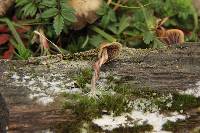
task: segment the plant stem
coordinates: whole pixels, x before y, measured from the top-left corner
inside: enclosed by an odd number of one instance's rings
[[[21,39],[14,26],[10,20],[6,18],[1,18],[3,19],[0,19],[1,22],[5,22],[8,26],[12,34],[16,40],[19,45],[23,45],[24,46],[22,40]],[[24,47],[24,48],[25,48],[26,47]]]
[[[109,41],[110,42],[116,42],[117,40],[117,39],[113,37],[99,28],[95,26],[92,26],[91,29],[92,30],[99,34]]]
[[[126,6],[118,3],[112,2],[110,4],[121,7],[121,8],[134,9],[140,9],[142,7],[140,6],[138,7]],[[143,7],[150,5],[150,3],[143,5]]]

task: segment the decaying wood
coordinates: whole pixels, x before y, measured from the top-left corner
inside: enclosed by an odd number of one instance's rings
[[[69,122],[73,120],[74,118],[70,111],[66,110],[62,114],[60,101],[62,101],[61,96],[52,104],[45,106],[36,103],[35,99],[30,99],[28,94],[32,93],[31,86],[25,85],[26,81],[21,80],[20,77],[33,74],[33,77],[41,77],[45,79],[54,81],[65,82],[69,79],[73,79],[74,74],[75,75],[83,69],[88,68],[92,68],[92,64],[96,61],[98,54],[95,50],[92,50],[87,52],[79,53],[73,55],[44,57],[34,58],[27,61],[14,61],[0,60],[0,91],[5,99],[10,111],[10,124],[9,126],[10,132],[28,132],[46,129],[53,127],[56,123]],[[168,91],[185,90],[189,88],[195,88],[198,81],[200,81],[200,44],[187,44],[180,48],[166,48],[157,50],[155,49],[141,49],[123,48],[121,53],[117,59],[107,63],[102,66],[101,73],[105,73],[109,73],[120,78],[121,84],[127,84],[140,87],[147,87],[161,91]],[[16,72],[19,77],[16,83],[13,76]],[[101,77],[100,73],[100,78],[107,78],[105,77]],[[44,84],[43,89],[46,89]],[[21,81],[21,84],[17,83]]]
[[[0,132],[2,133],[6,132],[6,127],[8,126],[9,116],[9,112],[5,101],[1,94],[0,95]]]
[[[14,4],[15,0],[0,0],[0,16],[4,16],[9,8]]]

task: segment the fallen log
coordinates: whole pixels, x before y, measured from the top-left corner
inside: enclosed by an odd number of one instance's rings
[[[63,55],[52,56],[33,58],[26,61],[17,61],[1,60],[0,63],[0,92],[6,100],[10,113],[10,117],[9,132],[26,132],[39,131],[54,128],[55,124],[71,122],[75,122],[75,117],[70,110],[62,110],[62,97],[59,93],[78,91],[77,87],[75,85],[74,76],[78,74],[82,70],[86,68],[92,68],[92,64],[97,60],[97,50],[92,50],[86,52],[78,53],[71,55]],[[120,84],[126,84],[141,87],[146,87],[161,91],[187,91],[187,89],[195,89],[199,88],[200,74],[200,44],[188,44],[181,47],[176,47],[160,49],[143,49],[123,48],[118,58],[103,65],[100,76],[101,79],[106,79],[106,75],[112,74],[114,76],[120,78]]]
[[[0,131],[1,133],[5,133],[7,129],[9,118],[9,112],[5,101],[1,94],[0,95]]]

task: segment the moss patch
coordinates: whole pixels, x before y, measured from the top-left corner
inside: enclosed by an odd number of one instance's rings
[[[65,95],[66,98],[71,100],[66,101],[64,105],[64,108],[68,108],[73,109],[74,113],[83,120],[92,120],[92,119],[100,116],[105,113],[109,114],[112,113],[115,115],[119,115],[124,112],[128,112],[131,111],[131,107],[129,107],[129,101],[122,95],[121,94],[111,95],[107,93],[106,93],[104,94],[103,94],[97,99],[92,98],[85,95],[77,94],[71,95]]]
[[[185,95],[187,94],[183,95],[179,94],[174,94],[173,97],[174,97],[173,99],[173,103],[171,109],[172,110],[185,110],[193,108],[200,106],[200,98],[197,98],[191,95]]]
[[[117,86],[113,88],[114,91],[118,93],[123,94],[130,99],[134,100],[140,98],[146,99],[149,100],[157,106],[162,111],[179,111],[181,110],[186,111],[186,110],[200,106],[200,98],[195,97],[195,96],[184,94],[180,94],[176,92],[166,92],[158,91],[148,88],[136,88],[132,87],[125,85],[127,86]]]
[[[132,111],[132,110],[147,111],[153,112],[156,111],[165,112],[178,111],[183,113],[189,109],[195,107],[200,106],[200,99],[190,95],[185,95],[179,94],[175,92],[164,92],[153,90],[149,88],[138,88],[133,86],[125,85],[113,85],[113,84],[107,88],[104,88],[104,90],[100,90],[100,95],[97,99],[90,97],[84,92],[81,94],[65,94],[65,100],[64,108],[72,109],[75,114],[77,115],[77,119],[81,121],[90,121],[95,118],[99,117],[104,114],[108,114],[108,115],[112,114],[115,116]],[[124,131],[133,131],[133,130],[148,131],[151,129],[148,125],[147,127],[140,126],[136,127],[126,127],[123,129],[121,128],[113,130],[113,132]],[[165,125],[165,129],[170,129],[172,124],[169,123]],[[82,73],[80,77],[85,78],[84,73]],[[86,75],[89,75],[86,70]],[[114,78],[111,78],[112,83]],[[84,79],[85,84],[87,80]]]
[[[92,75],[92,70],[89,68],[87,68],[83,70],[73,79],[76,81],[76,85],[84,90],[86,86],[87,83],[88,85],[91,81]]]
[[[153,130],[153,127],[152,126],[148,124],[142,125],[138,125],[131,127],[122,127],[114,129],[111,131],[106,130],[108,131],[102,131],[101,127],[97,127],[99,126],[93,124],[91,127],[92,128],[94,132],[98,132],[113,133],[123,133],[121,132],[126,133],[136,133],[149,131],[149,132]]]

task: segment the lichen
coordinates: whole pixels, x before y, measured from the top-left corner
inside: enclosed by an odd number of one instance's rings
[[[66,75],[62,74],[55,74],[51,73],[40,75],[30,73],[22,74],[14,72],[12,76],[11,77],[12,82],[9,84],[14,84],[15,86],[19,86],[26,87],[29,91],[29,98],[34,100],[38,103],[43,105],[47,105],[50,103],[54,102],[54,99],[60,94],[64,92],[69,93],[81,92],[80,91],[80,89],[76,88],[74,85],[74,83],[76,82],[69,78],[66,78]]]

